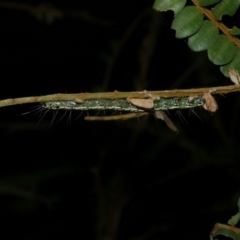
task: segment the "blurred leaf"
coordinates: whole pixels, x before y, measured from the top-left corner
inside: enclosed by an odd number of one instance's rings
[[[230,30],[230,33],[233,35],[240,35],[240,29],[235,26]]]
[[[211,236],[215,237],[216,236],[221,235],[232,238],[232,239],[236,240],[240,240],[240,229],[235,227],[230,226],[223,224],[217,223],[214,227],[214,228],[211,233]]]
[[[240,197],[238,200],[238,205],[239,211],[240,213]]]
[[[229,221],[228,219],[228,224],[232,226],[234,226],[239,222],[240,218],[240,213],[235,214],[234,217],[233,215]]]

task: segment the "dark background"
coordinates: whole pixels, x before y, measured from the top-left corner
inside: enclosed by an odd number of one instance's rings
[[[148,117],[121,122],[84,122],[84,115],[92,113],[83,113],[78,119],[79,113],[59,113],[54,122],[52,112],[45,114],[34,110],[42,105],[36,104],[8,107],[0,109],[0,217],[2,238],[7,234],[6,239],[91,239],[104,240],[208,239],[211,230],[216,222],[226,223],[229,218],[238,211],[237,202],[239,197],[240,169],[239,109],[240,105],[239,93],[216,97],[220,109],[213,115],[201,108],[195,110],[198,117],[190,111],[171,111],[170,117],[180,130],[179,134],[172,132],[164,122],[155,119],[151,113]],[[174,31],[170,29],[173,12],[157,13],[152,9],[153,1],[142,0],[122,1],[72,1],[47,2],[31,1],[15,4],[9,1],[7,6],[0,1],[0,74],[1,80],[0,99],[58,93],[77,93],[81,92],[122,91],[178,89],[228,85],[233,84],[220,73],[219,67],[215,66],[208,60],[206,52],[194,53],[189,49],[185,40],[175,39]],[[238,26],[237,13],[234,18],[225,18],[226,24]],[[44,7],[45,11],[41,12],[39,6]]]

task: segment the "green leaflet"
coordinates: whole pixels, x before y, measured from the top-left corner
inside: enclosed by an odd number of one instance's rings
[[[201,26],[203,22],[203,14],[199,12],[197,8],[193,6],[187,6],[189,7],[185,7],[179,14],[177,14],[172,23],[172,24],[171,28],[175,30],[176,30],[176,38],[183,38],[188,37],[192,35],[198,31]]]
[[[220,35],[217,40],[217,41],[213,46],[208,49],[208,56],[209,58],[214,64],[219,65],[223,65],[229,63],[233,58],[235,54],[237,49],[235,45],[231,42],[229,40],[226,36],[222,35]]]
[[[221,20],[222,15],[226,15],[233,16],[236,12],[240,4],[240,0],[223,0],[219,3],[213,8],[211,10],[217,20]]]
[[[226,65],[225,65],[221,67],[220,68],[221,72],[227,77],[229,77],[228,70],[229,69],[233,69],[237,71],[239,74],[240,72],[240,49],[237,48],[236,51],[235,55],[232,61]]]
[[[198,1],[201,6],[208,6],[216,3],[220,1],[221,0],[198,0]]]
[[[176,14],[182,11],[182,10],[186,4],[186,0],[155,0],[153,7],[155,10],[160,11],[165,11],[170,10],[174,11],[175,15]]]
[[[230,30],[230,33],[233,35],[240,35],[240,29],[235,26]]]
[[[188,44],[191,49],[196,52],[206,50],[210,47],[211,47],[216,43],[218,36],[219,38],[219,33],[218,28],[214,26],[214,25],[211,21],[205,20],[207,21],[204,21],[201,27],[197,33],[188,39]]]
[[[238,233],[233,230],[235,229],[231,230],[226,229],[222,228],[220,228],[211,236],[215,237],[216,236],[221,235],[231,238],[235,240],[240,240],[240,234],[236,234]]]

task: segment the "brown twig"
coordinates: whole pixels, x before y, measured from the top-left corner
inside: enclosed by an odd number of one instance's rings
[[[142,112],[144,113],[131,113],[118,115],[112,116],[85,116],[84,120],[91,121],[107,121],[126,120],[133,118],[135,118],[147,115],[148,113],[146,112]]]
[[[100,99],[114,99],[125,98],[123,99],[130,98],[146,98],[150,95],[154,97],[174,97],[195,96],[202,95],[207,92],[209,92],[212,94],[225,94],[233,92],[237,92],[240,91],[240,85],[231,85],[227,86],[217,87],[201,88],[191,89],[175,90],[155,91],[151,91],[145,92],[147,91],[137,92],[116,92],[92,93],[67,94],[55,94],[43,96],[38,96],[18,98],[10,99],[0,100],[0,107],[4,107],[14,105],[32,103],[43,102],[56,101],[69,100],[73,100]]]

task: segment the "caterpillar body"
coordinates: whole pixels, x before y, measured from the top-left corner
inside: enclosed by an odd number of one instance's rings
[[[193,98],[185,97],[162,98],[155,100],[153,104],[153,108],[149,109],[140,106],[136,106],[131,103],[125,99],[117,99],[113,100],[109,99],[96,99],[84,100],[80,102],[72,100],[70,101],[52,101],[43,103],[43,108],[50,110],[67,110],[88,111],[92,110],[103,111],[107,110],[118,111],[135,112],[135,113],[139,112],[154,111],[162,110],[181,109],[189,109],[197,107],[203,106],[205,102],[203,96],[197,96]]]

